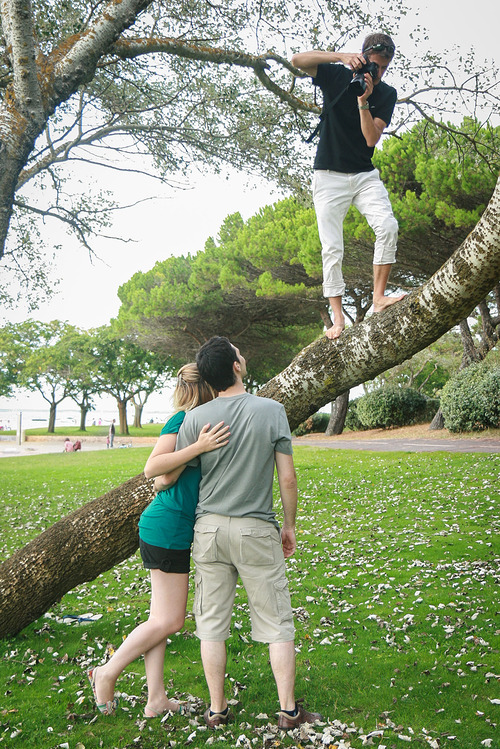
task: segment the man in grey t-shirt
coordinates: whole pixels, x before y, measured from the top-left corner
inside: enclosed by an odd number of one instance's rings
[[[202,475],[193,549],[193,558],[196,564],[194,608],[203,664],[212,703],[203,717],[210,728],[226,723],[231,719],[224,691],[226,648],[238,576],[242,581],[248,596],[253,640],[269,643],[270,661],[277,687],[280,704],[278,727],[288,729],[320,719],[320,714],[306,711],[295,699],[295,659],[293,619],[284,559],[292,555],[296,549],[295,524],[297,501],[297,481],[293,462],[290,430],[283,406],[277,402],[247,394],[242,381],[247,371],[245,360],[227,338],[216,336],[200,347],[196,360],[201,375],[219,394],[218,398],[187,413],[176,443],[178,450],[194,442],[203,426],[223,421],[230,426],[229,444],[221,449],[200,456]],[[273,510],[272,487],[275,463],[277,471],[284,518],[281,534]]]

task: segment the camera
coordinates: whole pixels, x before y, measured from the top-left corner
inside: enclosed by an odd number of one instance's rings
[[[350,83],[349,88],[350,91],[357,96],[361,96],[366,89],[366,83],[364,79],[364,75],[366,72],[370,74],[373,79],[378,75],[379,67],[377,63],[372,61],[369,61],[362,66],[356,73]]]

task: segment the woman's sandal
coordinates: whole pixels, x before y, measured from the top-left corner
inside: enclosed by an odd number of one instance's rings
[[[104,715],[110,715],[114,714],[116,709],[118,705],[118,699],[115,697],[114,699],[101,704],[98,701],[96,691],[95,681],[95,677],[96,667],[87,671],[87,677],[90,683],[92,690],[96,706],[100,713]]]
[[[180,715],[186,715],[191,714],[192,710],[191,706],[187,703],[178,702],[178,710],[172,710],[168,708],[162,711],[157,711],[150,707],[151,706],[146,705],[144,709],[144,718],[155,718],[160,717],[169,713]],[[152,715],[147,715],[146,712],[153,713]]]

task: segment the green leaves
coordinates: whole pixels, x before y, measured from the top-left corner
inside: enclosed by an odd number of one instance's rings
[[[480,431],[489,427],[498,428],[500,424],[500,368],[486,360],[480,363],[472,363],[466,368],[460,371],[445,384],[441,397],[441,404],[446,428],[453,432],[472,431]]]
[[[476,224],[493,192],[500,166],[499,149],[500,129],[482,125],[477,121],[466,117],[459,128],[448,124],[445,128],[423,122],[397,139],[385,140],[382,150],[376,152],[374,160],[389,191],[394,211],[400,225],[397,263],[391,276],[395,279],[420,281],[433,274],[461,243]]]
[[[245,352],[251,377],[250,385],[264,382],[289,363],[296,351],[316,337],[321,329],[318,281],[309,279],[294,255],[300,250],[295,215],[303,210],[294,200],[288,200],[265,209],[245,223],[238,212],[226,218],[216,239],[208,238],[204,250],[195,256],[172,258],[157,264],[147,273],[136,275],[118,291],[122,304],[118,320],[136,332],[142,345],[185,360],[192,358],[199,345],[214,334],[226,335]],[[316,221],[309,208],[309,221]]]

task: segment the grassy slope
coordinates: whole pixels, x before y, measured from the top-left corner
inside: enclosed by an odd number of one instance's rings
[[[490,701],[500,697],[497,683],[499,668],[495,586],[498,570],[498,530],[497,483],[500,460],[498,455],[363,453],[299,448],[295,452],[300,484],[297,555],[289,564],[289,576],[297,627],[297,694],[330,719],[311,736],[291,737],[274,731],[259,714],[268,714],[272,725],[277,704],[265,646],[251,642],[244,592],[239,589],[227,667],[231,694],[239,702],[237,722],[223,733],[226,746],[235,746],[242,733],[262,747],[266,733],[268,746],[363,746],[362,736],[377,729],[385,733],[371,738],[375,746],[404,746],[402,735],[423,746],[440,739],[441,746],[480,747],[483,740],[494,739],[499,706]],[[0,700],[0,742],[10,747],[113,747],[164,747],[170,742],[197,747],[206,747],[207,732],[182,718],[144,723],[141,719],[144,702],[144,668],[141,660],[130,666],[118,687],[127,694],[114,718],[96,717],[82,669],[99,661],[146,615],[150,587],[137,556],[65,596],[49,613],[16,637],[0,643],[0,681],[6,685]],[[2,533],[1,559],[44,529],[56,519],[142,470],[149,448],[88,454],[68,473],[67,455],[46,455],[0,460],[0,477],[4,497],[0,525]],[[191,615],[182,634],[173,637],[167,651],[166,674],[175,692],[206,700],[206,692]],[[61,622],[63,615],[88,613],[103,614],[98,622],[74,625]]]

